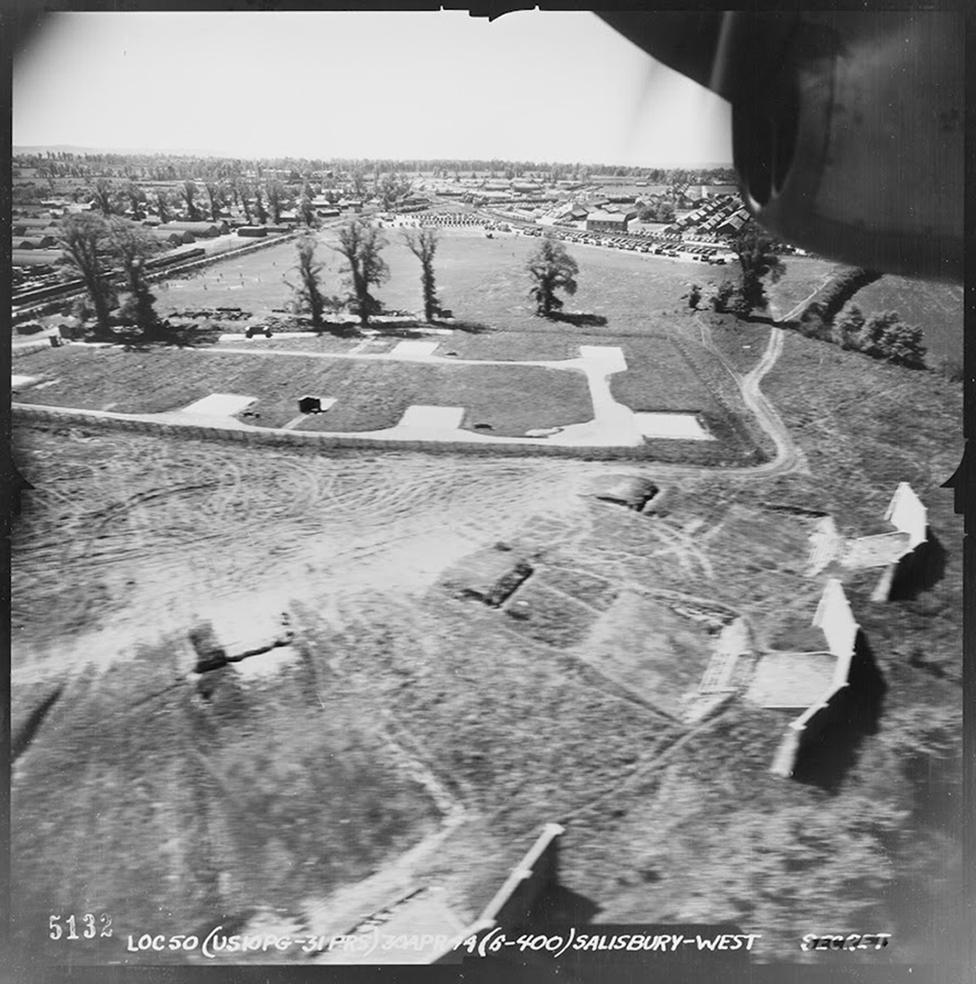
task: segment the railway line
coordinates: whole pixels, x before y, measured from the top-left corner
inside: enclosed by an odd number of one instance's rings
[[[238,256],[292,239],[298,234],[298,230],[255,241],[245,241],[242,246],[229,250],[210,253],[202,247],[180,253],[157,257],[148,261],[146,265],[149,281],[155,281],[177,274],[189,272],[220,261]],[[12,314],[15,321],[48,305],[75,299],[85,292],[84,282],[76,278],[62,283],[52,284],[15,294],[11,301]],[[113,284],[118,287],[123,285],[121,274],[115,270],[113,274]]]

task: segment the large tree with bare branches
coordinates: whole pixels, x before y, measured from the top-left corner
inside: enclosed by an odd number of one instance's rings
[[[130,181],[124,189],[124,193],[128,200],[133,220],[140,221],[146,218],[146,214],[147,198],[145,192],[140,188],[136,182]]]
[[[226,203],[226,198],[225,191],[221,183],[216,181],[207,181],[204,186],[207,196],[210,215],[212,222],[216,223],[220,221],[220,212]]]
[[[151,293],[146,273],[146,262],[159,248],[158,243],[140,226],[121,218],[115,217],[109,222],[109,237],[112,251],[121,264],[129,295],[124,298],[121,308],[124,321],[133,321],[143,336],[152,337],[158,330],[160,323],[154,308],[155,296]]]
[[[199,212],[195,201],[197,190],[197,186],[193,180],[185,180],[182,185],[182,195],[186,206],[187,220],[194,221],[199,219]]]
[[[261,186],[258,184],[254,186],[254,192],[255,196],[254,205],[255,212],[257,219],[260,224],[266,224],[268,219],[268,214],[263,201]]]
[[[161,223],[168,223],[172,217],[171,207],[172,203],[168,192],[163,189],[159,189],[156,194],[156,207],[158,216]]]
[[[332,305],[333,301],[321,292],[321,276],[322,265],[317,261],[315,256],[317,241],[315,235],[310,232],[302,236],[297,243],[298,258],[297,271],[299,278],[299,284],[289,284],[295,292],[301,308],[309,312],[313,329],[320,329],[324,327],[322,316],[325,310]]]
[[[114,212],[114,206],[111,186],[108,180],[104,178],[99,178],[95,181],[92,192],[95,206],[106,218]]]
[[[68,214],[62,221],[60,228],[60,244],[64,254],[66,265],[73,269],[84,283],[96,320],[95,332],[97,336],[111,337],[110,312],[114,299],[114,294],[107,270],[112,249],[111,232],[108,222],[102,216],[95,213]]]
[[[270,211],[272,222],[276,224],[281,221],[281,213],[285,205],[287,194],[285,187],[282,182],[276,179],[272,179],[267,182],[265,190],[268,207]]]
[[[349,300],[353,309],[358,316],[363,329],[368,327],[370,316],[379,312],[381,308],[379,301],[370,292],[370,288],[383,282],[389,277],[389,270],[380,253],[387,242],[376,227],[356,218],[339,229],[339,245],[332,247],[344,257],[347,263],[351,291]]]
[[[438,238],[436,230],[432,228],[424,228],[418,231],[405,231],[403,237],[406,245],[420,262],[422,271],[421,278],[424,306],[424,320],[430,323],[440,311],[440,306],[437,298],[433,262],[438,244]]]

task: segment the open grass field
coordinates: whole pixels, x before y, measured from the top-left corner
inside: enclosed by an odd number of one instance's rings
[[[785,317],[788,312],[819,288],[825,286],[831,277],[844,268],[841,264],[819,258],[809,257],[786,256],[782,258],[786,271],[782,278],[776,283],[766,285],[766,292],[770,300],[771,314],[777,319]]]
[[[499,331],[471,332],[459,330],[441,338],[431,338],[437,345],[433,355],[468,360],[505,361],[562,361],[580,358],[580,346],[613,346],[621,348],[628,369],[612,377],[611,387],[615,399],[635,410],[698,411],[714,407],[714,400],[707,385],[685,353],[688,348],[699,348],[687,323],[675,321],[685,330],[680,336],[684,342],[679,346],[666,334],[629,335],[619,338],[567,327],[563,333]],[[247,347],[257,352],[261,350],[303,352],[384,354],[391,351],[400,340],[395,338],[377,338],[364,342],[357,339],[338,339],[329,335],[312,338],[291,338],[281,335],[270,338],[222,342],[221,347]],[[753,333],[752,355],[746,354],[743,362],[754,362],[766,340],[764,327]],[[737,344],[745,336],[738,333]]]
[[[564,426],[593,419],[593,406],[582,372],[518,365],[518,359],[578,359],[581,344],[609,342],[602,336],[496,332],[477,334],[458,332],[440,341],[437,352],[514,361],[513,365],[434,364],[318,358],[339,352],[389,353],[392,339],[358,342],[331,338],[278,338],[224,343],[204,349],[126,350],[70,346],[27,353],[18,359],[18,373],[41,380],[15,393],[21,402],[130,413],[153,413],[178,410],[215,392],[256,398],[247,421],[263,427],[281,427],[297,418],[299,397],[309,394],[338,401],[325,413],[308,417],[298,425],[301,430],[372,431],[395,426],[411,404],[464,408],[463,427],[516,438],[532,429]],[[613,398],[636,411],[700,412],[729,454],[750,454],[759,435],[744,430],[747,413],[736,387],[712,355],[687,336],[680,341],[661,335],[626,336],[619,341],[628,369],[610,377]],[[680,460],[689,448],[663,449]]]
[[[616,400],[637,411],[660,409],[694,412],[715,408],[715,402],[707,387],[683,352],[665,336],[626,339],[622,346],[628,366],[627,373],[615,374],[611,381],[611,389]]]
[[[488,239],[472,231],[443,233],[434,263],[440,301],[459,319],[484,324],[500,330],[543,331],[561,335],[568,328],[563,322],[548,323],[534,316],[525,266],[528,258],[539,246],[535,239],[510,236]],[[716,283],[728,276],[728,269],[675,261],[664,258],[582,246],[569,248],[580,267],[578,294],[566,300],[566,309],[607,317],[606,335],[659,330],[668,323],[690,281],[704,285]],[[295,245],[283,244],[213,266],[188,279],[171,281],[158,291],[160,312],[173,308],[234,305],[261,315],[286,306],[293,296],[284,278],[294,281]],[[390,269],[390,279],[375,292],[388,309],[418,311],[421,307],[419,264],[402,242],[400,230],[384,230],[390,245],[382,254]],[[341,294],[341,257],[328,245],[335,242],[334,232],[322,231],[317,257],[322,265],[323,290],[328,294]]]
[[[880,363],[859,353],[841,351],[837,346],[789,333],[784,337],[784,353],[763,384],[808,457],[813,473],[825,475],[820,494],[829,508],[843,510],[863,523],[883,512],[897,481],[909,481],[923,499],[944,500],[952,494],[938,487],[953,474],[962,456],[962,387],[931,374]],[[843,435],[828,442],[828,434]]]
[[[451,355],[468,360],[513,361],[560,361],[580,358],[580,346],[618,346],[623,353],[628,369],[612,377],[611,388],[615,399],[635,410],[698,411],[714,408],[714,401],[705,382],[679,346],[665,334],[634,335],[618,339],[594,333],[584,333],[570,327],[561,335],[530,332],[476,332],[456,331],[442,339],[434,339],[438,344],[433,354],[440,357]],[[257,351],[264,348],[294,351],[353,351],[359,343],[352,340],[338,340],[331,337],[296,339],[280,336],[247,343]],[[397,343],[392,339],[375,339],[358,351],[388,353]],[[759,342],[765,340],[757,338],[756,355],[761,350]],[[695,342],[686,340],[686,346]]]
[[[366,354],[385,354],[392,350],[402,339],[394,336],[364,339],[359,337],[346,338],[326,333],[317,334],[303,333],[273,335],[270,339],[259,334],[248,340],[243,332],[226,334],[213,344],[216,349],[244,349],[256,352],[267,351],[305,352],[315,354],[349,354],[357,351]]]
[[[248,419],[259,426],[280,427],[298,415],[298,399],[305,394],[336,398],[338,402],[327,413],[308,418],[302,429],[371,431],[395,426],[412,403],[466,408],[465,427],[489,423],[494,433],[517,437],[532,428],[560,426],[592,419],[592,406],[584,377],[579,373],[531,367],[447,366],[220,353],[173,350],[162,352],[89,351],[73,347],[52,350],[24,356],[20,364],[26,374],[41,372],[58,382],[39,390],[26,389],[18,398],[31,402],[133,413],[148,413],[179,409],[214,392],[257,397],[249,409],[261,417]]]
[[[563,650],[514,631],[506,614],[471,600],[456,600],[441,591],[433,596],[412,628],[403,627],[394,635],[374,629],[351,645],[327,634],[316,637],[323,650],[339,647],[346,672],[363,681],[372,680],[370,708],[386,706],[435,757],[475,809],[490,816],[501,811],[512,814],[505,829],[529,829],[544,816],[555,818],[606,785],[642,755],[656,753],[673,733],[668,720],[627,700],[625,691],[600,678]]]

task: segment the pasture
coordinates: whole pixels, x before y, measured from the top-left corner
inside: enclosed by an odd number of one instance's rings
[[[434,263],[440,301],[461,321],[484,324],[496,329],[564,334],[572,327],[564,322],[547,322],[534,316],[534,306],[529,296],[530,281],[525,269],[527,258],[539,247],[537,238],[499,235],[490,240],[472,231],[443,232]],[[729,269],[589,246],[569,246],[569,250],[580,266],[577,295],[565,298],[565,311],[579,311],[606,318],[605,335],[639,334],[667,327],[691,281],[706,286],[729,277]],[[261,315],[286,307],[293,295],[285,279],[295,283],[296,250],[294,243],[283,243],[206,269],[184,280],[174,280],[157,292],[159,311],[234,305]],[[382,254],[390,269],[390,279],[376,290],[376,295],[389,310],[421,310],[420,265],[402,242],[400,230],[385,229],[388,246]],[[334,229],[320,232],[317,259],[322,265],[323,293],[342,294],[342,259],[330,246],[336,242]]]

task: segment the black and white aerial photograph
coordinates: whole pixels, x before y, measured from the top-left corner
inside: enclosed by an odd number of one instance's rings
[[[12,59],[9,516],[10,610],[9,926],[12,981],[609,981],[873,981],[959,984],[968,961],[963,770],[964,434],[964,16],[934,9],[618,12],[519,10],[145,10],[131,8],[0,12]]]

